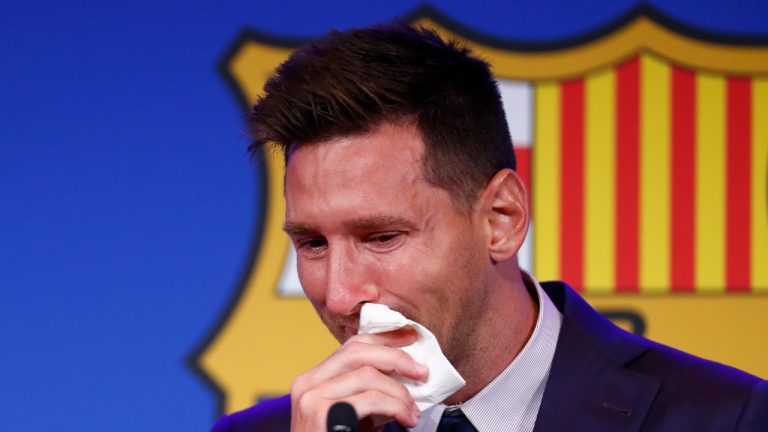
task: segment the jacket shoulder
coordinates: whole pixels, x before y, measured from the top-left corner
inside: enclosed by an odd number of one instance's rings
[[[721,402],[726,401],[746,401],[755,387],[762,382],[760,378],[732,367],[719,363],[701,358],[655,342],[651,342],[652,347],[635,360],[626,366],[632,370],[657,377],[661,381],[663,386],[659,396],[667,394],[692,403],[715,399]]]
[[[601,411],[601,407],[618,406],[638,422],[637,429],[658,431],[697,430],[735,430],[737,425],[763,424],[767,414],[765,381],[746,372],[692,355],[624,331],[599,314],[563,282],[541,283],[544,289],[563,315],[563,323],[542,406],[548,409],[555,407],[572,423],[582,418],[583,412],[594,410]],[[555,426],[565,426],[565,419],[559,422],[538,416],[543,426],[537,430],[556,430]],[[579,395],[578,403],[574,402],[574,395]],[[563,406],[572,408],[565,414]],[[601,419],[609,423],[609,416]],[[604,430],[617,430],[611,426]],[[754,430],[749,426],[742,430]]]
[[[218,419],[211,429],[211,432],[249,432],[253,431],[276,432],[286,432],[290,431],[291,407],[289,394],[285,396],[261,402],[247,409],[231,414],[225,415]]]

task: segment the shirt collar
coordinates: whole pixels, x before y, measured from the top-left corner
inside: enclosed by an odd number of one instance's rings
[[[555,350],[562,321],[562,315],[549,298],[535,278],[526,272],[522,271],[523,280],[527,288],[537,296],[539,307],[538,314],[534,330],[526,344],[513,361],[492,381],[472,398],[461,405],[461,409],[478,431],[519,430],[532,430],[542,398]],[[446,405],[441,403],[422,412],[421,419],[414,432],[435,432]]]

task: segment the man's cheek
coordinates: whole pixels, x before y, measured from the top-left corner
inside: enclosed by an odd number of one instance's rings
[[[319,269],[314,269],[310,266],[299,264],[297,268],[299,281],[305,294],[310,301],[316,308],[321,304],[325,302],[325,296],[326,296],[324,279],[323,275]]]

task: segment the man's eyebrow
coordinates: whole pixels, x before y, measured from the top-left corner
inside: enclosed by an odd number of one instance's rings
[[[317,230],[309,226],[299,223],[290,221],[286,221],[283,225],[282,229],[290,236],[300,236],[312,234],[316,234]]]
[[[402,225],[409,225],[408,221],[404,218],[398,216],[386,215],[374,215],[372,216],[361,217],[342,223],[346,228],[356,230],[372,230],[392,227]]]
[[[360,231],[389,228],[397,226],[410,225],[407,219],[398,216],[386,215],[374,215],[370,216],[365,216],[342,222],[342,224],[346,229]],[[311,226],[299,222],[291,221],[285,221],[283,225],[283,229],[289,236],[304,236],[317,234],[319,230]]]

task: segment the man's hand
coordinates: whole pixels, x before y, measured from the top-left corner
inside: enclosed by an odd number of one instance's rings
[[[353,405],[361,421],[361,431],[374,431],[371,415],[393,418],[405,427],[414,427],[417,423],[420,412],[404,385],[389,376],[395,374],[415,380],[425,380],[428,372],[426,367],[418,363],[398,347],[409,345],[416,340],[416,333],[409,329],[385,333],[358,335],[352,337],[327,359],[319,365],[298,377],[291,386],[292,419],[292,432],[313,432],[325,430],[327,412],[333,403],[343,400]]]

